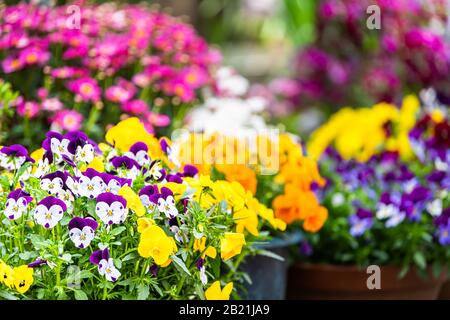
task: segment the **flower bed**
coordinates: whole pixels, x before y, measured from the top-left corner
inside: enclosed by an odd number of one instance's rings
[[[170,141],[156,138],[146,132],[144,125],[136,118],[130,118],[111,128],[106,135],[106,143],[96,144],[81,132],[70,132],[64,135],[54,132],[48,132],[41,148],[30,155],[25,148],[17,144],[0,148],[1,183],[0,206],[2,214],[0,228],[0,276],[1,282],[0,295],[4,298],[65,299],[226,299],[237,294],[233,289],[233,282],[242,282],[243,275],[238,269],[239,264],[251,250],[250,244],[257,239],[258,231],[265,223],[256,223],[258,230],[248,229],[245,217],[241,220],[234,220],[243,210],[259,221],[264,220],[269,228],[280,224],[270,211],[237,183],[220,180],[213,181],[207,176],[199,174],[195,167],[186,164],[178,170],[171,161]]]

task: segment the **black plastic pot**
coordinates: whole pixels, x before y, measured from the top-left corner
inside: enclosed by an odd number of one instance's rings
[[[286,297],[288,262],[289,247],[299,243],[302,239],[302,232],[292,232],[273,239],[269,242],[262,244],[255,245],[255,247],[269,251],[283,258],[283,261],[271,257],[260,255],[248,258],[242,266],[242,270],[248,274],[253,284],[246,284],[247,292],[243,292],[241,295],[244,299],[255,300],[284,300]]]

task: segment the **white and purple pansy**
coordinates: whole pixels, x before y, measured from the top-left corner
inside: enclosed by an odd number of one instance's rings
[[[37,223],[47,228],[51,228],[55,227],[62,218],[64,213],[67,209],[66,204],[61,200],[52,196],[50,196],[43,199],[39,202],[34,210],[34,217]]]
[[[155,194],[156,196],[159,194],[157,185],[148,185],[146,186],[140,190],[139,195],[141,201],[143,205],[149,209],[149,211],[153,211],[156,207],[157,201],[157,199],[155,199]]]
[[[119,177],[107,173],[103,173],[102,172],[101,177],[104,182],[104,187],[103,192],[110,192],[114,194],[117,194],[121,187],[128,185],[128,186],[132,186],[132,180]]]
[[[167,218],[171,219],[172,218],[176,217],[178,214],[178,210],[176,207],[175,201],[174,199],[173,192],[169,189],[165,187],[161,187],[161,191],[158,195],[150,197],[150,201],[155,202],[153,201],[157,199],[157,207],[159,211],[160,212],[165,214]]]
[[[157,181],[162,181],[166,176],[166,171],[161,165],[161,161],[159,160],[156,160],[152,161],[147,172],[146,171],[147,179],[147,180],[150,179]]]
[[[10,146],[6,146],[0,149],[0,166],[8,170],[17,170],[27,161],[31,162],[35,162],[32,158],[28,156],[28,150],[19,144],[15,144]]]
[[[137,177],[140,173],[141,169],[141,167],[137,161],[129,157],[125,156],[116,156],[111,159],[111,163],[116,170],[120,177],[121,176],[122,176],[133,179]]]
[[[68,226],[70,238],[77,248],[84,248],[88,247],[95,236],[95,231],[98,227],[98,223],[94,219],[90,217],[85,218],[79,217],[75,217],[71,219]]]
[[[117,280],[121,275],[120,271],[115,267],[113,259],[110,256],[110,254],[107,248],[103,250],[98,250],[92,253],[90,257],[90,262],[98,266],[98,270],[100,275],[104,275],[107,280],[113,282],[117,281]]]
[[[127,201],[121,196],[115,195],[112,193],[101,193],[97,198],[97,203],[95,211],[97,215],[104,223],[108,225],[115,224],[119,224],[123,222],[126,218],[128,213],[128,209],[126,207]]]
[[[28,193],[19,188],[9,193],[8,197],[4,211],[4,215],[9,219],[14,220],[20,219],[26,211],[28,204],[34,199]]]
[[[105,188],[105,183],[102,178],[101,174],[92,168],[88,168],[85,172],[83,172],[79,178],[78,183],[78,192],[80,196],[84,196],[89,198],[93,198],[97,197],[101,193],[102,193]]]
[[[141,166],[146,166],[150,163],[150,159],[148,155],[148,147],[145,143],[141,142],[137,142],[131,146],[129,152],[125,153],[124,155],[133,159]]]
[[[65,138],[59,132],[51,131],[46,134],[46,138],[43,143],[42,146],[45,150],[50,151],[54,157],[52,157],[52,162],[53,160],[58,163],[63,161],[63,156],[69,155],[68,148],[70,141],[69,139]]]
[[[88,143],[87,142],[84,146],[78,145],[75,154],[75,160],[78,162],[82,162],[89,163],[93,160],[95,155],[95,151],[94,146]]]
[[[46,175],[41,178],[40,187],[44,190],[54,195],[63,190],[64,190],[68,174],[60,171],[57,171]]]

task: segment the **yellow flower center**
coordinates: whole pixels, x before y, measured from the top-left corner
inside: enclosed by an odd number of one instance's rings
[[[109,216],[113,216],[113,214],[112,210],[108,210],[107,215]]]

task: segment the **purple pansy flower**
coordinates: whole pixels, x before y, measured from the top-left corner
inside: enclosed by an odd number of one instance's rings
[[[131,186],[132,184],[132,180],[119,177],[106,173],[101,173],[100,176],[105,184],[104,185],[104,192],[110,192],[116,194],[117,194],[121,187],[126,186],[126,185]]]
[[[34,217],[37,223],[47,228],[51,228],[55,227],[62,218],[64,213],[67,209],[66,204],[61,200],[52,196],[50,196],[43,199],[39,202],[34,210]]]
[[[98,223],[94,219],[89,217],[85,218],[79,217],[74,217],[69,223],[68,227],[69,229],[69,234],[70,238],[73,242],[78,248],[85,248],[90,245],[91,241],[93,240],[95,235],[95,231],[98,227]]]
[[[4,211],[4,215],[8,218],[12,220],[16,220],[22,217],[22,215],[26,212],[28,204],[34,199],[28,193],[19,188],[9,193],[8,197]]]
[[[100,275],[104,275],[107,280],[113,282],[117,281],[121,274],[119,270],[115,267],[113,259],[110,256],[109,252],[107,248],[103,250],[99,250],[92,253],[90,257],[90,262],[98,266],[98,270]]]
[[[134,169],[132,168],[140,169],[140,166],[136,160],[126,156],[117,156],[113,158],[112,158],[111,162],[113,165],[115,169],[122,168],[129,170]]]
[[[47,260],[46,260],[39,258],[29,264],[28,265],[29,268],[37,268],[47,264]]]
[[[121,196],[115,195],[112,193],[101,193],[97,198],[96,213],[101,220],[106,224],[120,224],[126,219],[128,211],[126,207],[127,201]]]
[[[198,170],[195,166],[188,164],[184,166],[183,171],[183,176],[186,177],[194,177],[198,174]]]
[[[450,245],[450,223],[445,224],[447,225],[440,225],[438,230],[438,234],[439,242],[441,245]]]

